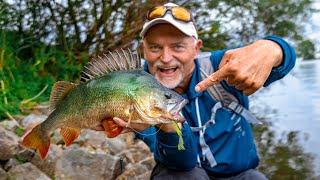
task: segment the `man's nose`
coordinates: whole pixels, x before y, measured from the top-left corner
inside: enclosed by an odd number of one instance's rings
[[[169,48],[165,48],[164,47],[163,52],[160,58],[161,58],[161,61],[166,63],[169,62],[173,59],[173,56],[171,50]]]

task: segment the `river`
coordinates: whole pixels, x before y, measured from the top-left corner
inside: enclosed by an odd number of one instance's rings
[[[316,175],[320,176],[320,60],[306,61],[298,62],[292,71],[283,79],[272,84],[268,87],[260,90],[254,95],[250,97],[251,101],[250,108],[257,116],[264,120],[267,125],[267,129],[256,132],[257,142],[262,150],[261,155],[262,163],[267,163],[261,167],[268,173],[275,173],[276,169],[285,169],[294,173],[305,173],[307,174],[311,172]],[[273,170],[269,170],[267,166],[274,166]],[[278,166],[289,166],[284,168]]]

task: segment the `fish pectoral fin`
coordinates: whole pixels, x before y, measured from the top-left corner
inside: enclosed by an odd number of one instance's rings
[[[101,123],[105,130],[105,134],[106,134],[108,138],[112,138],[117,136],[122,133],[123,127],[120,126],[116,124],[113,120],[113,118],[106,118],[108,119],[104,119]]]
[[[67,146],[71,145],[73,142],[80,134],[81,129],[80,128],[76,128],[64,127],[65,128],[61,128],[60,133],[60,134],[63,138],[64,141],[66,145]]]
[[[50,137],[46,134],[41,133],[40,126],[40,125],[35,126],[32,130],[27,132],[23,135],[21,145],[22,145],[28,148],[36,149],[42,160],[45,159],[46,156],[48,152],[50,145]]]
[[[64,81],[57,81],[52,88],[51,94],[50,97],[50,108],[51,110],[55,109],[55,108],[59,102],[64,99],[69,92],[77,86],[76,84]]]

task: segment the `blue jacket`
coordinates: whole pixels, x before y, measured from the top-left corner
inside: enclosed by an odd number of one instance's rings
[[[216,112],[216,120],[215,124],[207,128],[204,134],[204,138],[211,150],[217,163],[215,167],[210,167],[209,163],[202,155],[201,148],[199,142],[199,133],[191,131],[190,126],[194,127],[198,126],[198,122],[196,113],[195,100],[197,97],[199,106],[201,120],[202,125],[210,119],[212,106],[217,102],[205,91],[199,94],[195,90],[195,85],[201,81],[201,79],[198,61],[196,58],[195,63],[195,67],[188,89],[182,96],[190,102],[183,108],[182,112],[186,120],[182,128],[182,132],[186,150],[180,151],[177,149],[178,137],[176,133],[167,133],[160,131],[155,135],[147,136],[137,134],[138,138],[144,140],[154,154],[155,160],[170,169],[181,171],[193,169],[199,161],[202,167],[206,170],[212,173],[227,174],[233,174],[257,167],[259,163],[259,159],[254,140],[252,129],[248,122],[240,116],[240,121],[235,122],[230,119],[233,113],[222,108]],[[269,36],[264,39],[272,40],[280,45],[283,51],[283,61],[281,65],[273,69],[264,86],[266,86],[273,82],[282,78],[294,67],[296,57],[294,49],[285,41],[279,37],[275,36]],[[249,109],[248,97],[241,92],[223,82],[222,83],[225,89],[234,95],[245,108]],[[226,50],[219,50],[217,51],[212,51],[210,59],[215,70],[217,70],[221,60]],[[141,132],[143,134],[154,134],[157,130],[154,126]]]

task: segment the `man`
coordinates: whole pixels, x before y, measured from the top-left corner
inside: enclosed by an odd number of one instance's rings
[[[151,128],[147,125],[135,124],[129,124],[118,118],[113,118],[117,124],[124,127],[128,126],[142,132],[136,135],[146,142],[154,154],[157,164],[152,173],[152,179],[207,179],[211,178],[250,179],[267,179],[255,169],[258,165],[259,161],[251,128],[245,115],[235,113],[236,109],[230,110],[227,106],[223,106],[206,89],[215,84],[220,84],[227,93],[235,97],[241,107],[248,109],[248,97],[263,86],[267,85],[285,76],[293,67],[295,63],[295,52],[284,40],[275,36],[270,36],[244,47],[230,50],[213,51],[208,57],[209,61],[215,72],[211,73],[205,80],[201,76],[201,63],[198,57],[202,42],[198,37],[194,24],[191,19],[191,14],[185,9],[172,3],[168,3],[163,6],[150,10],[148,16],[141,33],[144,57],[146,59],[145,70],[153,75],[161,84],[178,92],[190,102],[183,108],[182,113],[186,120],[181,126],[183,135],[185,150],[177,150],[178,138],[172,125],[161,125]],[[159,130],[154,136],[145,136],[141,134],[151,134]]]

